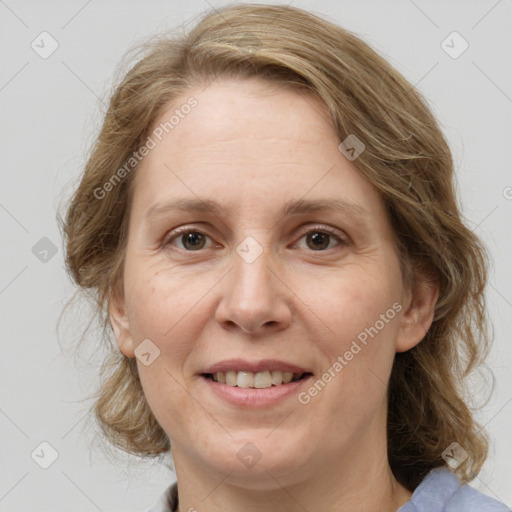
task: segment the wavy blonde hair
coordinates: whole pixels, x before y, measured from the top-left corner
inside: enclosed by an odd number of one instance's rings
[[[455,470],[462,482],[470,482],[478,473],[487,455],[488,439],[472,416],[466,376],[482,364],[490,342],[484,296],[487,274],[487,251],[475,234],[464,225],[456,198],[452,157],[448,144],[421,94],[383,58],[353,33],[303,10],[287,6],[240,4],[208,12],[188,33],[160,36],[142,46],[142,56],[122,78],[111,97],[102,126],[61,226],[65,237],[67,269],[81,290],[94,293],[98,315],[102,320],[104,340],[111,352],[103,367],[101,383],[93,411],[105,436],[115,446],[134,455],[154,457],[170,450],[170,440],[156,420],[145,399],[135,360],[122,356],[112,338],[107,310],[113,295],[123,293],[122,274],[134,169],[99,200],[96,193],[146,140],[156,120],[173,99],[200,83],[206,85],[219,76],[262,79],[279,86],[306,89],[325,103],[341,141],[354,133],[367,147],[354,163],[361,174],[378,189],[389,213],[395,233],[404,283],[408,287],[428,275],[439,282],[440,290],[433,323],[421,343],[409,351],[396,354],[389,385],[388,440],[388,460],[396,478],[412,491],[431,468],[447,465],[441,454],[453,441],[462,445],[469,457]]]

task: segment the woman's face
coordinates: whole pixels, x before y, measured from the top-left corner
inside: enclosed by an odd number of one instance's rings
[[[127,245],[124,277],[125,293],[111,309],[117,340],[125,356],[136,357],[142,384],[153,413],[170,438],[177,470],[188,468],[254,488],[274,488],[279,483],[293,482],[348,466],[355,474],[363,462],[386,455],[386,390],[395,352],[409,349],[423,337],[427,324],[416,326],[402,282],[391,228],[379,195],[338,148],[340,142],[321,103],[313,97],[284,89],[271,90],[259,81],[216,81],[204,89],[193,89],[171,104],[154,127],[174,117],[172,128],[162,132],[137,169]]]

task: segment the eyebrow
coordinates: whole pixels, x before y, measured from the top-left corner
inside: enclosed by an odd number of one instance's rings
[[[346,215],[359,217],[363,220],[369,217],[368,211],[358,204],[338,198],[330,198],[328,199],[312,200],[300,199],[287,201],[281,210],[282,216],[293,215],[297,215],[307,213],[335,211]],[[182,198],[180,199],[162,201],[154,204],[146,211],[146,220],[150,220],[172,211],[193,212],[209,212],[219,217],[230,213],[230,210],[224,207],[212,200],[206,200],[190,198],[188,199]]]

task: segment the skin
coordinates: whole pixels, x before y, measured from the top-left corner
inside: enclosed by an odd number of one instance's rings
[[[259,82],[224,79],[189,91],[172,103],[157,123],[164,121],[192,95],[199,103],[142,161],[135,178],[125,262],[124,295],[111,301],[110,318],[120,350],[128,357],[135,357],[135,348],[148,337],[161,353],[149,366],[137,362],[144,391],[154,415],[169,436],[178,480],[181,512],[194,508],[200,512],[226,510],[265,511],[395,511],[412,496],[392,475],[386,455],[387,385],[395,352],[408,350],[421,341],[431,324],[439,288],[430,282],[405,291],[388,217],[378,191],[359,174],[356,167],[338,150],[339,140],[320,101],[309,95]],[[229,358],[284,360],[311,369],[318,379],[367,327],[371,326],[396,302],[403,308],[308,404],[300,404],[296,395],[270,407],[256,410],[231,406],[213,394],[198,373],[208,365]],[[279,210],[287,200],[337,197],[355,203],[367,211],[366,225],[358,217],[334,211],[282,216]],[[226,214],[170,211],[147,222],[144,214],[154,203],[171,198],[213,199],[228,210]],[[162,247],[163,238],[181,225],[206,235],[196,250],[180,235]],[[250,264],[236,252],[237,245],[251,235],[264,251]],[[252,468],[242,464],[236,453],[249,441],[256,446],[262,457]],[[316,224],[334,229],[344,243],[330,236],[319,251],[306,234],[323,232]]]

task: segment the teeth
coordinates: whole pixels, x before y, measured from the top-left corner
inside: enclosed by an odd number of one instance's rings
[[[272,386],[272,379],[270,371],[263,371],[265,372],[260,372],[255,374],[254,379],[254,387],[257,388],[268,388]]]
[[[291,372],[283,372],[283,383],[288,383],[292,381],[293,377],[293,373]]]
[[[214,381],[228,385],[228,386],[246,388],[255,388],[259,389],[272,387],[272,385],[276,386],[289,383],[293,380],[298,380],[303,374],[295,374],[291,372],[273,371],[266,370],[261,372],[256,373],[243,371],[235,372],[237,371],[218,372],[211,375]]]
[[[225,383],[230,386],[236,386],[237,384],[237,372],[233,371],[228,371],[226,374]]]
[[[282,383],[283,379],[283,372],[279,371],[272,371],[271,376],[272,384],[275,385],[279,385]]]
[[[251,372],[238,372],[237,377],[237,386],[245,388],[254,387],[254,374]]]

